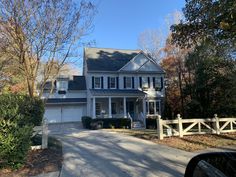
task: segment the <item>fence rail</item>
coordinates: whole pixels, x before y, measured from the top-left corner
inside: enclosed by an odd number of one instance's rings
[[[157,130],[159,139],[163,139],[165,137],[172,136],[176,136],[183,137],[184,135],[203,134],[217,134],[229,132],[236,132],[236,118],[219,118],[215,113],[214,118],[200,119],[182,119],[179,113],[176,120],[162,120],[160,115],[157,116]]]

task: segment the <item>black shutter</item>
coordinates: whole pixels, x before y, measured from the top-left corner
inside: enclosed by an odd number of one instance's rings
[[[132,77],[132,87],[134,90],[134,77]]]
[[[153,88],[155,88],[155,77],[153,77]]]
[[[163,88],[163,77],[161,77],[161,89],[160,90],[164,89]]]
[[[109,90],[110,88],[110,77],[107,77],[107,81],[108,85],[107,86]]]
[[[150,78],[148,76],[148,88],[150,88]]]
[[[142,87],[142,77],[139,77],[139,83],[141,89]]]
[[[101,87],[103,90],[103,77],[101,77]]]
[[[116,77],[116,86],[118,90],[119,88],[119,77]]]
[[[92,76],[92,89],[94,89],[94,76]]]
[[[126,88],[126,77],[122,78],[124,79],[124,88]]]

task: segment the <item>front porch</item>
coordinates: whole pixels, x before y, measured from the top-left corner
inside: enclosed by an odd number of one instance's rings
[[[145,117],[146,115],[145,111],[146,109],[145,99],[141,97],[142,98],[122,97],[111,97],[105,98],[97,97],[93,97],[92,100],[93,104],[92,109],[93,114],[93,118],[132,118],[133,121],[140,119],[140,115],[141,116]]]
[[[145,99],[146,95],[144,92],[137,90],[91,90],[91,104],[92,102],[90,109],[92,113],[92,117],[95,118],[129,118],[133,121],[142,121],[145,125],[146,111],[146,103]]]

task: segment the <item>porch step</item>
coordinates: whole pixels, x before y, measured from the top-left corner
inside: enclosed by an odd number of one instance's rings
[[[139,121],[135,121],[133,122],[132,123],[132,129],[141,129],[145,128],[143,124]]]

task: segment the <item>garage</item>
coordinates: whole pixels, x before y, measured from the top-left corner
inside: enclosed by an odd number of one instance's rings
[[[75,122],[81,121],[81,117],[85,115],[86,115],[86,101],[85,99],[81,100],[83,99],[70,99],[66,98],[68,99],[63,99],[57,100],[53,99],[49,99],[45,107],[45,113],[44,117],[47,119],[48,123]]]

